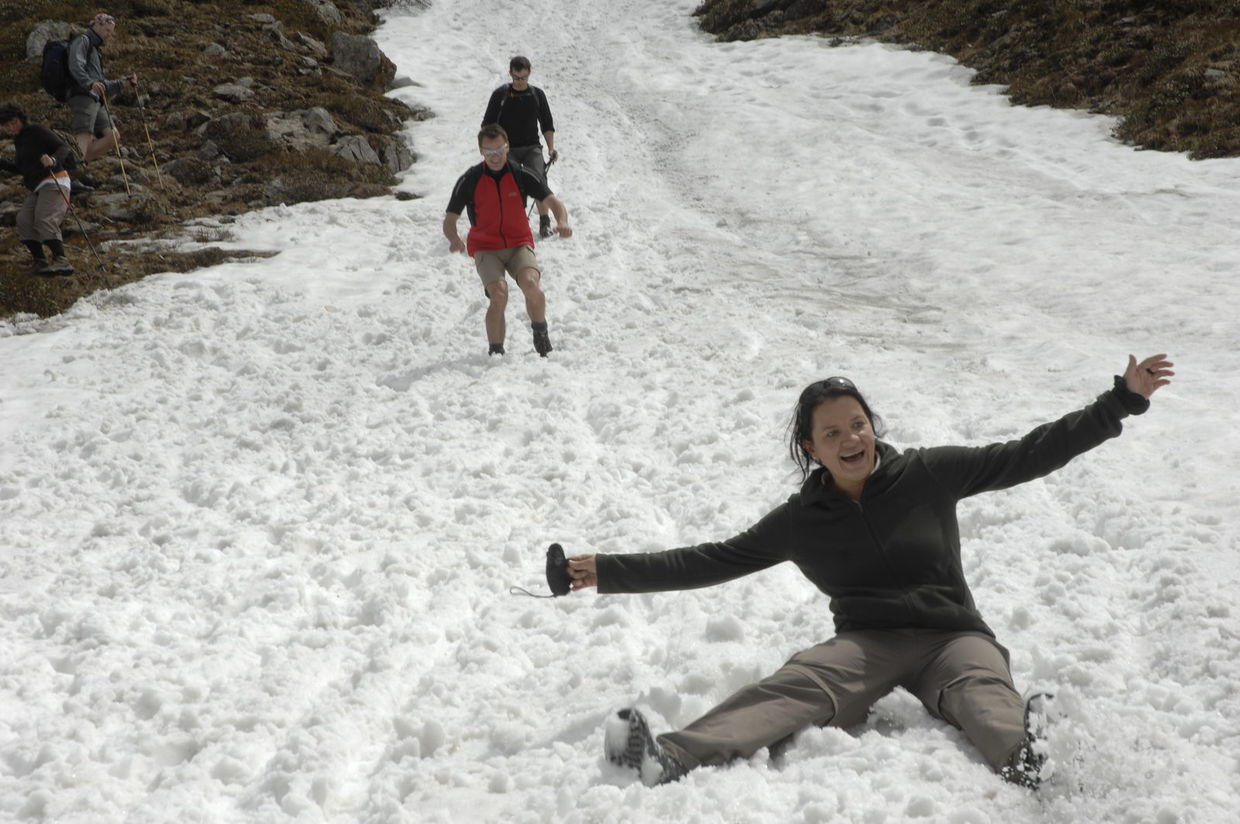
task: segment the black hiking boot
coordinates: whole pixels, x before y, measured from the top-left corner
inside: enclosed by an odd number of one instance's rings
[[[540,356],[545,358],[553,350],[547,330],[533,331],[533,344],[536,351]]]
[[[644,784],[649,787],[677,781],[687,773],[688,769],[659,745],[650,733],[648,725],[640,711],[635,708],[627,708],[618,711],[614,717],[608,720],[604,732],[604,751],[608,761],[619,766],[636,770]]]
[[[1024,716],[1025,737],[1000,772],[1001,777],[1008,782],[1033,790],[1038,789],[1044,779],[1049,778],[1054,769],[1048,767],[1047,733],[1050,719],[1050,710],[1054,697],[1051,693],[1036,693],[1026,700]]]
[[[45,275],[49,264],[46,258],[41,257],[37,258],[32,258],[30,265],[30,274],[35,275]]]
[[[539,236],[544,239],[549,238],[553,233],[550,223],[550,217],[547,215],[541,215],[539,219]]]

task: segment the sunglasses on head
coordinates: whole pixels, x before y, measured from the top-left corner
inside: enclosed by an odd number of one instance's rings
[[[830,388],[856,390],[856,386],[850,379],[839,376],[832,376],[820,381],[820,385]]]

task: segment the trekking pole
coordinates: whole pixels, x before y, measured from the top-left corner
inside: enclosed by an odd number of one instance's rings
[[[99,274],[103,265],[99,255],[82,222],[64,189],[57,181],[53,183],[57,188],[66,204],[68,212],[72,213],[79,227],[79,229],[87,243],[96,262],[96,274]]]
[[[546,174],[554,164],[558,158],[558,154],[550,160],[546,165],[544,169],[544,179]],[[531,216],[535,204],[533,201],[530,207],[527,211],[527,219]]]
[[[109,120],[112,124],[112,128],[114,137],[114,145],[121,167],[122,176],[126,190],[127,196],[132,196],[123,158],[121,151],[119,130],[115,120],[112,116],[107,101],[106,90],[102,96],[101,101]]]
[[[140,116],[150,151],[151,155],[151,160],[156,173],[157,179],[161,192],[166,193],[162,176],[156,156],[155,149],[149,130],[145,116],[145,104],[142,95],[137,95],[138,100]]]

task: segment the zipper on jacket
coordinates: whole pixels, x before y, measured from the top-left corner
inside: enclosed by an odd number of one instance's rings
[[[873,544],[880,555],[895,581],[903,581],[903,577],[892,563],[882,544],[876,535],[865,513],[864,508],[859,500],[851,502],[856,506],[859,515]],[[914,614],[907,586],[903,586],[904,593],[900,595],[900,600],[910,615]]]

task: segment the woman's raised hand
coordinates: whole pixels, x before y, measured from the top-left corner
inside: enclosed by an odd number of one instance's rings
[[[1148,357],[1138,362],[1134,356],[1130,354],[1127,368],[1123,377],[1126,385],[1129,390],[1148,399],[1158,389],[1170,383],[1170,379],[1175,373],[1170,369],[1174,364],[1167,360],[1165,354],[1159,354]]]

